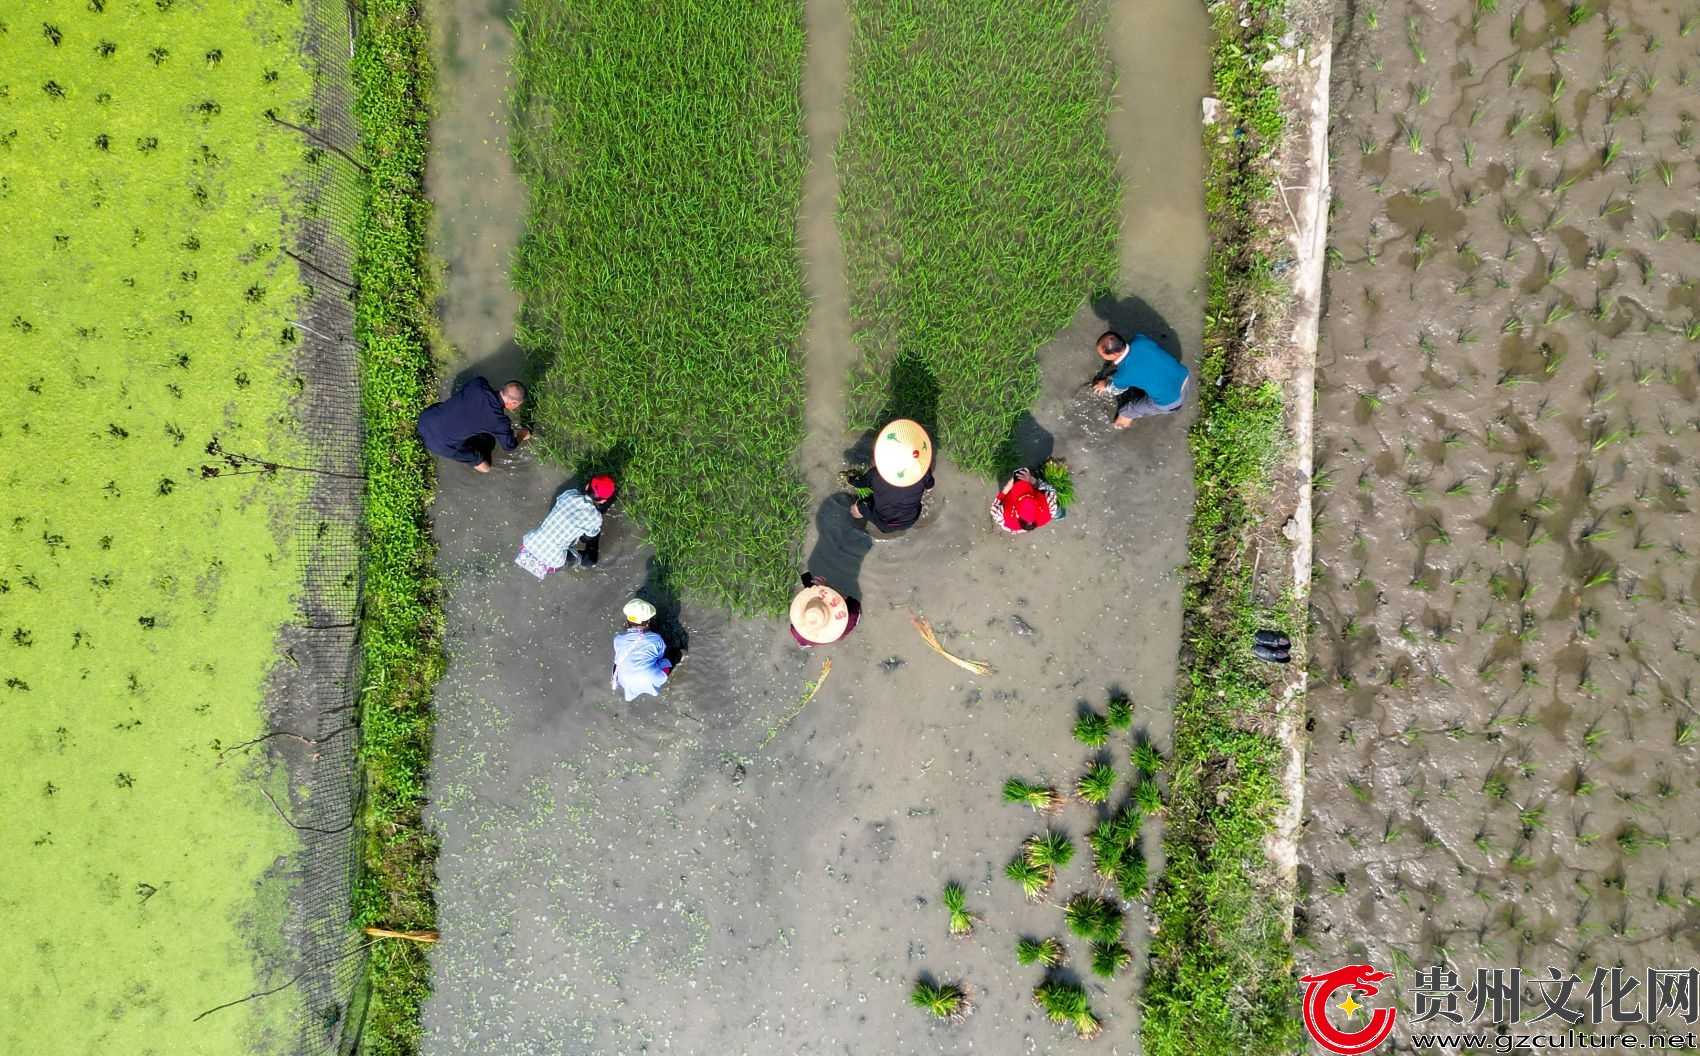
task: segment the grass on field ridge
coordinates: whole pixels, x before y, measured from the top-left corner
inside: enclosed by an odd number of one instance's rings
[[[356,321],[365,425],[367,558],[362,625],[361,758],[366,780],[361,869],[353,910],[354,924],[422,931],[435,928],[434,869],[437,842],[422,819],[432,731],[431,693],[444,665],[434,547],[424,511],[433,480],[431,458],[414,436],[415,421],[434,390],[429,347],[430,309],[426,241],[428,208],[423,189],[431,76],[426,35],[416,6],[401,0],[367,0],[354,55],[355,102],[369,173],[369,199],[356,232]],[[368,964],[368,1002],[360,1051],[368,1056],[413,1056],[421,1044],[420,1005],[429,992],[429,964],[422,946],[388,938],[374,945]]]
[[[941,449],[958,464],[990,476],[1013,468],[1007,441],[1039,391],[1038,349],[1065,326],[1079,307],[1116,278],[1120,190],[1106,130],[1113,75],[1105,40],[1106,7],[1102,0],[990,0],[969,4],[929,0],[850,0],[854,25],[846,129],[838,151],[842,192],[839,215],[851,296],[851,321],[861,363],[851,394],[853,424],[872,429],[886,412],[905,413],[934,429]]]
[[[1285,0],[1248,0],[1214,7],[1213,79],[1224,117],[1207,135],[1206,202],[1211,238],[1204,350],[1199,372],[1200,411],[1190,434],[1198,490],[1186,569],[1184,649],[1178,681],[1168,818],[1164,834],[1165,867],[1151,905],[1157,925],[1143,1000],[1142,1039],[1149,1056],[1215,1056],[1297,1052],[1300,1038],[1291,934],[1292,894],[1277,877],[1265,849],[1284,799],[1281,779],[1288,755],[1274,728],[1274,700],[1247,646],[1259,626],[1283,626],[1297,639],[1292,614],[1264,609],[1253,596],[1250,570],[1242,559],[1285,444],[1282,392],[1256,368],[1260,350],[1246,337],[1252,312],[1271,291],[1268,260],[1261,252],[1273,185],[1273,154],[1285,129],[1276,89],[1259,70],[1286,29]],[[1221,130],[1238,128],[1244,135],[1220,137]]]
[[[807,495],[790,462],[802,438],[802,367],[797,345],[807,317],[795,232],[806,158],[799,96],[804,36],[796,0],[526,0],[517,16],[515,157],[531,196],[528,228],[513,275],[523,303],[518,336],[536,371],[535,411],[543,453],[559,459],[617,451],[627,510],[644,526],[672,583],[740,611],[779,611],[790,594],[807,514]]]

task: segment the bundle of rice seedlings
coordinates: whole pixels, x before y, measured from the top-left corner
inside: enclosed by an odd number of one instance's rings
[[[1055,869],[1047,866],[1036,865],[1021,855],[1006,865],[1005,875],[1022,887],[1025,897],[1030,901],[1040,901],[1055,881]]]
[[[966,911],[964,902],[965,896],[962,887],[958,884],[952,882],[946,884],[943,890],[943,902],[950,915],[949,932],[954,937],[964,937],[971,934],[977,917]]]
[[[1075,738],[1087,747],[1096,748],[1106,743],[1110,730],[1110,724],[1105,717],[1094,712],[1085,712],[1077,718],[1072,731]]]
[[[1097,762],[1089,766],[1077,783],[1076,792],[1080,799],[1090,804],[1101,804],[1107,801],[1115,783],[1115,770],[1109,763]]]
[[[936,1018],[949,1022],[959,1021],[971,1012],[973,1007],[965,987],[955,983],[936,983],[923,979],[917,983],[911,994],[911,1003],[916,1007],[924,1009]]]
[[[1048,831],[1043,834],[1031,836],[1026,842],[1024,848],[1026,860],[1032,865],[1057,869],[1064,868],[1072,861],[1075,851],[1073,844],[1065,834],[1053,831]]]
[[[1072,932],[1079,937],[1095,942],[1112,943],[1119,941],[1123,933],[1124,920],[1120,909],[1102,897],[1081,892],[1070,899],[1065,908],[1065,921]]]
[[[1061,810],[1064,804],[1064,799],[1055,789],[1047,786],[1029,784],[1017,778],[1010,778],[1003,787],[1003,797],[1006,802],[1026,804],[1034,810],[1043,814],[1053,814]]]
[[[1129,966],[1132,960],[1132,954],[1125,946],[1118,942],[1112,943],[1096,943],[1092,944],[1091,968],[1095,974],[1108,978],[1112,977]]]
[[[1059,506],[1065,510],[1073,504],[1075,493],[1071,472],[1063,460],[1052,458],[1041,465],[1036,472],[1037,476],[1055,490]]]
[[[1059,967],[1066,959],[1066,950],[1061,941],[1053,936],[1042,939],[1024,938],[1018,941],[1016,951],[1019,962],[1024,965],[1039,964],[1047,968]]]
[[[1035,987],[1034,996],[1035,1003],[1052,1022],[1073,1028],[1081,1039],[1090,1039],[1101,1031],[1101,1024],[1090,1008],[1085,990],[1082,986],[1052,980]]]

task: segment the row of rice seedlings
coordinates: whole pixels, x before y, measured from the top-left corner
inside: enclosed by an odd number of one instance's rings
[[[1508,866],[1527,866],[1532,863],[1533,851],[1527,843],[1534,833],[1550,831],[1549,808],[1543,804],[1526,798],[1519,801],[1504,797],[1504,792],[1499,781],[1490,781],[1483,784],[1504,799],[1493,799],[1495,803],[1516,814],[1516,832],[1520,833],[1521,847],[1511,847],[1510,842],[1506,843],[1510,850],[1501,849],[1501,856]],[[1583,303],[1570,295],[1547,299],[1544,308],[1536,308],[1521,314],[1520,320],[1515,326],[1507,325],[1511,332],[1521,333],[1527,332],[1540,325],[1562,326],[1583,310]],[[1561,208],[1543,206],[1538,209],[1531,209],[1525,204],[1519,204],[1518,209],[1533,214],[1533,223],[1527,224],[1517,218],[1516,228],[1536,233],[1556,230],[1567,219]],[[1588,267],[1601,267],[1615,263],[1626,254],[1614,249],[1604,238],[1595,238],[1588,252]],[[1553,174],[1550,181],[1540,185],[1540,192],[1549,196],[1560,196],[1578,184],[1579,170],[1571,170]],[[1583,542],[1595,547],[1612,539],[1613,527],[1597,527],[1593,525],[1574,525],[1570,532],[1584,537]],[[1544,685],[1545,676],[1532,662],[1520,666],[1520,677],[1513,693],[1524,692],[1531,685]],[[1631,426],[1625,425],[1621,434],[1607,424],[1598,434],[1588,436],[1589,447],[1597,439],[1606,439],[1607,446],[1615,446],[1630,439]],[[1612,299],[1596,293],[1595,308],[1588,309],[1587,317],[1595,322],[1608,320],[1613,314]],[[1629,202],[1609,197],[1600,209],[1601,219],[1613,219],[1629,211]],[[1552,541],[1552,537],[1535,524],[1528,524],[1527,536],[1523,536],[1532,547]],[[1544,421],[1557,416],[1560,410],[1543,399],[1535,412],[1528,413],[1528,417]],[[1598,156],[1601,168],[1607,168],[1616,161],[1621,149],[1611,145],[1601,147]],[[1562,354],[1544,355],[1545,363],[1537,372],[1550,378],[1562,361]],[[1628,848],[1637,850],[1647,845],[1638,827],[1628,829],[1625,838]],[[1556,132],[1549,123],[1546,134],[1551,139],[1558,139],[1562,146],[1579,132],[1560,127]],[[1651,371],[1645,366],[1631,366],[1633,382],[1639,386],[1651,383]],[[1396,838],[1407,828],[1389,815],[1381,829],[1386,839],[1390,832]],[[1603,743],[1603,731],[1588,731],[1586,738],[1590,749],[1597,753]],[[1530,458],[1530,468],[1539,470],[1550,458],[1550,454],[1542,454],[1537,447]],[[1544,275],[1544,287],[1564,279],[1564,268],[1552,266],[1552,272]],[[1360,478],[1360,490],[1374,490],[1377,477],[1366,469]],[[1517,627],[1519,636],[1527,636],[1533,626],[1528,617],[1533,615],[1526,612],[1521,625]],[[1515,771],[1527,775],[1533,770],[1524,767],[1538,767],[1538,762],[1526,760]],[[1659,182],[1666,183],[1666,173],[1651,166],[1649,161],[1649,173],[1659,176]],[[1583,11],[1574,20],[1574,24],[1588,23],[1590,12]],[[1355,404],[1360,408],[1368,405],[1372,411],[1379,403],[1378,399],[1372,406],[1359,395]],[[1342,894],[1346,887],[1345,873],[1341,872],[1338,876],[1338,890]],[[1450,730],[1457,731],[1460,737],[1470,735],[1465,726],[1453,726]],[[1481,107],[1472,113],[1472,124],[1480,119],[1476,114],[1484,114],[1486,107]],[[1523,184],[1523,172],[1515,172],[1513,182]],[[1490,439],[1485,446],[1495,450],[1502,444]],[[1663,892],[1667,902],[1674,899],[1667,885]],[[1465,153],[1470,163],[1474,162],[1473,151],[1465,147]],[[1562,94],[1562,87],[1554,93],[1554,103]],[[1494,427],[1489,426],[1488,437],[1494,437]],[[1522,922],[1511,922],[1507,927],[1515,928]],[[1511,588],[1511,593],[1520,593],[1523,588]],[[1550,79],[1545,85],[1545,90],[1552,90]],[[1515,83],[1521,73],[1516,73],[1511,80]],[[1459,347],[1472,343],[1459,340]],[[1470,292],[1474,292],[1474,282],[1469,282]],[[1481,14],[1482,5],[1477,5],[1477,14]],[[1448,634],[1453,621],[1447,621]],[[1378,382],[1374,389],[1385,389]],[[1610,285],[1610,279],[1605,280],[1603,287]],[[1452,496],[1452,489],[1448,485],[1447,493]],[[1630,255],[1630,261],[1635,262],[1637,257]],[[1459,496],[1467,495],[1467,491],[1460,491]],[[1513,29],[1514,37],[1521,29]],[[1697,328],[1697,338],[1700,338],[1700,328]],[[1407,628],[1410,634],[1414,634],[1414,629]],[[1601,358],[1596,349],[1596,360]],[[1657,80],[1648,80],[1655,86]],[[1540,91],[1540,81],[1536,88]],[[1421,534],[1429,534],[1425,529]],[[1623,583],[1618,583],[1618,587],[1623,587]],[[1618,927],[1618,935],[1623,929]],[[1668,238],[1669,231],[1663,234]],[[1411,449],[1408,443],[1408,456]],[[1588,582],[1589,575],[1583,582]],[[1465,571],[1464,576],[1470,575]]]
[[[937,2],[907,7],[868,0],[851,0],[853,26],[845,131],[838,151],[841,191],[839,221],[846,257],[852,331],[862,361],[851,387],[852,419],[865,426],[894,409],[930,416],[940,448],[961,465],[987,474],[1005,469],[1012,426],[1038,395],[1037,349],[1057,333],[1092,293],[1111,284],[1117,269],[1118,181],[1106,134],[1111,73],[1104,32],[1106,9],[1102,0],[997,0],[969,5]],[[918,358],[937,384],[936,407],[894,407],[889,385],[898,352]]]
[[[545,453],[569,459],[585,452],[625,451],[624,494],[674,583],[740,611],[774,611],[789,595],[806,518],[807,493],[790,465],[802,435],[803,370],[797,343],[808,314],[796,248],[796,220],[807,157],[801,134],[800,70],[804,38],[797,5],[779,0],[641,3],[623,0],[582,9],[532,4],[518,22],[516,161],[531,194],[529,222],[513,276],[523,304],[518,336],[537,372],[535,412]]]

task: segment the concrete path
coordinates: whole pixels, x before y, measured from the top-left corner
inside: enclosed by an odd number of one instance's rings
[[[1164,745],[1180,611],[1177,575],[1192,491],[1181,417],[1110,435],[1106,405],[1081,390],[1103,320],[1086,310],[1045,355],[1045,390],[1027,443],[1034,458],[1056,453],[1073,466],[1081,497],[1063,522],[1019,540],[992,529],[987,484],[942,467],[933,519],[906,539],[877,543],[849,529],[842,498],[826,495],[852,438],[832,435],[841,419],[831,364],[847,362],[842,285],[830,291],[833,228],[817,170],[800,224],[817,315],[808,337],[812,436],[799,462],[820,503],[805,551],[811,566],[865,603],[863,626],[831,650],[801,651],[777,621],[740,621],[686,603],[678,614],[692,655],[662,697],[625,704],[605,682],[621,602],[646,580],[649,553],[632,523],[617,513],[605,533],[602,568],[538,583],[511,564],[520,536],[541,519],[565,475],[520,454],[486,477],[443,465],[435,516],[448,603],[450,670],[439,690],[431,820],[442,838],[434,995],[426,1009],[430,1054],[938,1052],[1030,1052],[1055,1037],[1029,1000],[1036,973],[1014,962],[1016,937],[1062,930],[1056,909],[1025,904],[1001,872],[1035,818],[998,800],[1002,781],[1015,774],[1070,784],[1088,756],[1068,735],[1078,705],[1101,707],[1113,686],[1133,695],[1139,728]],[[457,372],[501,380],[519,372],[505,266],[522,230],[524,198],[505,151],[511,37],[504,11],[437,5],[439,117],[430,178],[446,275],[443,334],[461,357]],[[1203,16],[1189,0],[1126,1],[1117,15],[1116,59],[1164,75],[1140,77],[1139,116],[1117,115],[1116,146],[1130,158],[1125,279],[1143,296],[1110,309],[1114,321],[1175,339],[1196,362],[1204,239],[1196,120],[1204,73]],[[945,1040],[906,1000],[920,972],[969,981],[980,1009]],[[819,137],[843,78],[819,75],[835,5],[810,0],[809,131]],[[970,940],[948,940],[938,889],[954,878],[985,921]],[[907,620],[909,606],[929,617],[950,650],[994,663],[993,674],[975,678],[926,649]],[[1119,1047],[1135,1028],[1131,975],[1093,991]],[[833,668],[815,700],[769,742],[770,729],[801,700],[829,657]],[[1175,34],[1199,44],[1195,68],[1176,70]],[[1087,807],[1071,806],[1059,824],[1079,836],[1093,823]],[[1060,894],[1088,885],[1085,864],[1075,865]]]

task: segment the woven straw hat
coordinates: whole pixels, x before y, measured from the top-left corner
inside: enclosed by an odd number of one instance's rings
[[[848,626],[848,608],[841,594],[823,585],[806,588],[795,596],[790,606],[790,624],[800,636],[813,644],[826,644],[836,641],[844,635]]]
[[[919,423],[909,419],[897,419],[884,426],[875,440],[873,456],[876,471],[886,482],[901,487],[917,484],[924,480],[930,468],[933,452],[930,437]]]
[[[647,622],[655,617],[657,611],[654,605],[640,598],[633,598],[624,605],[623,612],[629,623],[638,624]]]

